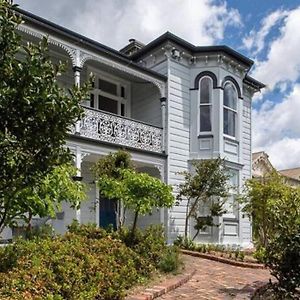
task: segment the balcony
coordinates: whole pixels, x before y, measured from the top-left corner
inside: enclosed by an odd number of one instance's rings
[[[143,122],[134,120],[88,107],[84,107],[84,118],[70,130],[70,134],[94,140],[94,141],[105,142],[152,152],[159,153],[163,152],[162,146],[163,132],[162,128],[147,124]]]

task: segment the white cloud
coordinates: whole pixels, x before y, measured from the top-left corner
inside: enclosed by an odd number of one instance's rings
[[[28,9],[32,11],[70,28],[82,34],[90,37],[100,42],[119,49],[127,44],[129,38],[135,38],[146,43],[150,41],[166,31],[170,31],[193,43],[201,45],[209,45],[223,38],[224,32],[227,26],[232,26],[241,25],[240,15],[236,9],[228,8],[225,2],[217,4],[212,0],[195,1],[193,0],[150,0],[132,0],[124,1],[118,0],[114,1],[108,0],[91,0],[79,1],[67,0],[57,1],[55,10],[52,2],[47,0],[42,0],[38,1],[38,6],[36,0],[19,0],[18,2],[24,9]]]
[[[258,54],[260,52],[264,49],[265,45],[265,40],[272,28],[276,26],[278,22],[279,22],[283,19],[288,15],[288,11],[279,9],[273,12],[264,18],[261,22],[261,26],[260,30],[256,32],[257,31],[251,30],[249,34],[249,35],[244,38],[243,39],[243,44],[246,49],[251,50],[254,55]]]
[[[300,166],[300,138],[283,138],[275,143],[264,148],[264,150],[268,153],[270,160],[274,166],[276,168],[279,170],[291,168],[298,167]]]
[[[266,60],[262,61],[257,61],[255,69],[251,75],[262,81],[268,85],[269,90],[272,90],[277,87],[282,88],[284,83],[295,83],[298,79],[300,75],[300,57],[299,53],[300,45],[300,6],[297,8],[287,12],[283,11],[277,14],[270,19],[278,20],[284,16],[283,26],[280,29],[280,33],[278,37],[273,40],[269,45],[269,51]],[[252,42],[246,41],[248,45]],[[269,25],[273,25],[268,23]]]
[[[282,169],[285,168],[300,166],[300,123],[299,119],[300,105],[300,84],[295,84],[291,93],[284,98],[282,102],[276,104],[270,101],[265,101],[259,110],[253,110],[253,139],[255,152],[257,150],[265,150],[270,156],[270,158],[275,167]]]

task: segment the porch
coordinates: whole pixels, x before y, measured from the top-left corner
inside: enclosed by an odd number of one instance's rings
[[[72,208],[66,203],[63,204],[61,212],[58,213],[56,219],[51,219],[51,224],[57,233],[62,234],[67,231],[67,227],[73,220],[77,220],[80,224],[94,223],[98,226],[105,227],[110,224],[117,228],[120,217],[124,221],[124,225],[128,226],[132,225],[134,216],[133,212],[128,211],[124,214],[121,206],[116,202],[104,199],[100,199],[100,192],[92,168],[99,159],[108,154],[117,150],[118,148],[108,144],[101,147],[97,145],[88,145],[83,141],[68,141],[68,146],[75,155],[75,163],[78,170],[78,176],[82,177],[82,182],[86,184],[87,188],[87,200],[82,202],[80,209],[76,210]],[[165,181],[165,166],[166,158],[156,154],[150,155],[150,154],[137,151],[130,151],[133,163],[137,171],[147,173],[152,176]],[[167,224],[167,210],[154,208],[151,215],[140,216],[138,222],[138,228],[144,228],[152,224]]]

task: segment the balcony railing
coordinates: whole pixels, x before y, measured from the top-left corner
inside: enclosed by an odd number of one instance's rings
[[[76,127],[71,128],[70,133],[73,134],[77,134],[82,137],[90,138],[91,139],[135,148],[160,153],[162,153],[162,139],[163,135],[162,128],[154,126],[138,121],[90,108],[84,107],[84,117]]]

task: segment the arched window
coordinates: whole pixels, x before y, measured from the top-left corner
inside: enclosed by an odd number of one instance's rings
[[[199,119],[199,131],[202,132],[210,132],[212,128],[211,123],[211,118],[212,96],[212,80],[211,78],[206,76],[207,77],[203,77],[200,81],[200,88]]]
[[[236,135],[237,112],[237,101],[238,97],[237,92],[235,86],[230,82],[226,82],[224,88],[224,115],[223,113],[224,121],[224,128],[223,133],[235,137]]]

